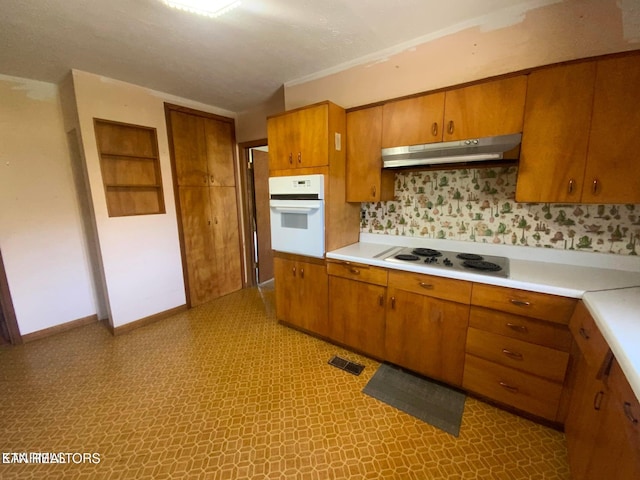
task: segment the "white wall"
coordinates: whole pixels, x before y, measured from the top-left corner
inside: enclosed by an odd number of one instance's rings
[[[79,122],[103,268],[112,326],[116,327],[186,304],[170,160],[164,108],[165,101],[234,118],[234,113],[89,73],[73,70],[72,75]],[[107,212],[93,123],[94,117],[155,128],[157,132],[166,214],[110,218]]]
[[[57,85],[0,75],[0,242],[10,290],[20,331],[23,335],[95,314],[96,307],[87,252],[67,145],[58,93]]]

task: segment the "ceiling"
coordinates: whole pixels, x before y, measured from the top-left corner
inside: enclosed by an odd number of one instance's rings
[[[241,6],[218,18],[201,17],[167,7],[159,0],[0,0],[0,74],[57,83],[73,68],[132,83],[236,112],[245,111],[269,99],[284,84],[321,71],[372,59],[375,54],[401,45],[405,47],[474,25],[491,24],[492,19],[502,19],[558,0],[296,0],[242,0]]]

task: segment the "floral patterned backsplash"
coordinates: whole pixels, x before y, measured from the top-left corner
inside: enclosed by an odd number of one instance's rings
[[[632,255],[637,255],[637,245],[640,238],[640,205],[551,204],[516,203],[514,199],[517,173],[517,167],[470,169],[443,171],[401,172],[396,174],[395,201],[362,204],[361,232],[418,237],[552,248]]]

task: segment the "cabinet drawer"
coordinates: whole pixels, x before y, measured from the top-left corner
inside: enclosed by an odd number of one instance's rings
[[[553,349],[473,328],[468,328],[465,352],[502,365],[562,383],[565,377],[569,354]]]
[[[463,382],[463,388],[481,395],[549,420],[555,421],[562,390],[562,385],[506,367],[488,361],[471,355],[466,355]]]
[[[609,350],[609,347],[583,302],[580,302],[577,306],[570,322],[569,327],[575,341],[583,355],[588,365],[598,370],[602,365]]]
[[[475,328],[555,349],[570,352],[572,338],[571,333],[567,327],[556,323],[546,322],[521,316],[480,307],[472,306],[469,325]]]
[[[570,298],[502,287],[474,283],[471,302],[472,304],[515,314],[564,324],[568,324],[577,300]]]
[[[327,264],[327,270],[328,274],[345,278],[361,281],[378,285],[387,286],[387,270],[382,268],[349,262],[339,262],[329,261]]]
[[[413,273],[409,272],[389,271],[388,277],[389,285],[398,289],[451,301],[460,303],[469,304],[471,295],[471,282],[434,276]]]

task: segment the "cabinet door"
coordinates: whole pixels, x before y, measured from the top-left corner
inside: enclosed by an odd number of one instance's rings
[[[446,92],[445,102],[444,141],[449,141],[522,132],[524,108],[527,83],[527,76],[519,76],[457,89]]]
[[[381,153],[382,118],[382,106],[349,112],[346,116],[347,143],[346,148],[347,166],[346,164],[347,185],[346,198],[348,202],[374,202],[394,199],[394,172],[382,170]]]
[[[297,270],[295,262],[291,260],[275,257],[274,262],[275,295],[276,305],[276,319],[296,325],[302,326],[296,314],[300,307],[299,297],[297,287]]]
[[[295,113],[295,125],[293,126],[297,131],[298,143],[297,147],[294,151],[294,161],[297,162],[297,167],[311,167],[328,165],[329,157],[329,132],[328,128],[329,118],[329,112],[328,105],[325,104],[300,110]],[[332,138],[333,141],[333,132],[331,132]]]
[[[173,148],[178,186],[205,186],[209,184],[206,149],[204,139],[204,118],[197,116],[172,110],[170,114]]]
[[[443,135],[443,122],[445,98],[446,93],[442,92],[386,103],[383,107],[382,148],[432,143],[442,141]]]
[[[295,146],[299,143],[297,138],[298,130],[294,129],[295,125],[295,112],[290,114],[285,114],[269,118],[267,122],[269,157],[269,168],[271,171],[295,168],[296,164],[294,162],[293,153]]]
[[[315,264],[303,262],[297,262],[297,274],[298,280],[296,286],[298,290],[299,302],[296,315],[299,319],[301,327],[317,334],[328,337],[330,333],[328,318],[328,276],[324,265]]]
[[[637,153],[640,149],[640,97],[637,86],[640,82],[640,56],[635,55],[628,57],[603,60],[597,62],[593,109],[585,178],[585,185],[582,198],[584,203],[640,203],[640,164],[637,160]]]
[[[522,142],[515,199],[519,202],[580,202],[584,177],[584,168],[586,161],[595,75],[595,61],[570,65],[540,70],[530,74],[528,82]]]
[[[209,187],[196,187],[178,186],[182,222],[189,302],[191,307],[210,301],[218,296],[215,256],[212,235],[211,216],[209,192]]]
[[[469,312],[469,306],[391,288],[388,291],[388,305],[386,316],[385,350],[387,359],[396,364],[436,379],[455,385],[461,385],[464,365],[465,343]]]
[[[207,165],[209,177],[209,184],[215,186],[235,186],[234,155],[233,157],[234,137],[232,123],[208,118],[204,120],[204,128],[206,145],[207,161]]]
[[[209,187],[212,210],[213,232],[215,255],[215,262],[218,282],[218,296],[223,295],[242,289],[242,257],[239,238],[236,192],[235,187]]]
[[[378,358],[384,358],[385,306],[385,287],[333,276],[329,276],[329,314],[330,338],[362,352]]]

